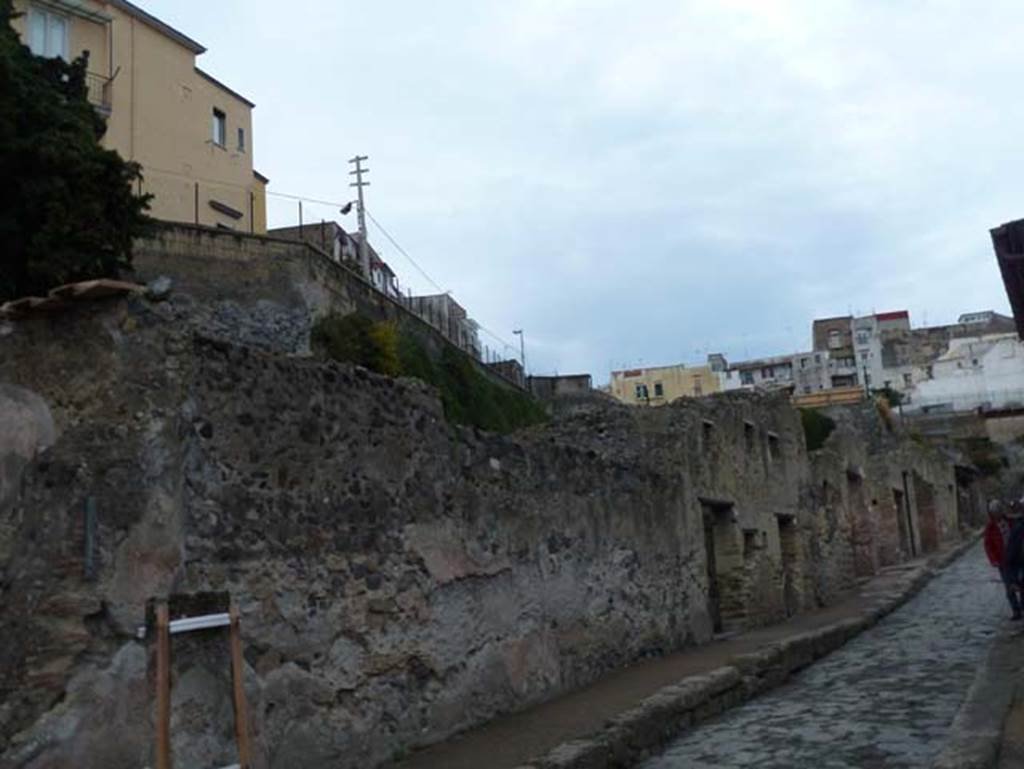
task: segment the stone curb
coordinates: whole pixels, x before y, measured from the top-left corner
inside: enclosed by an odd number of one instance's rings
[[[701,675],[690,676],[663,688],[634,707],[609,720],[598,733],[564,743],[519,769],[624,769],[635,765],[693,726],[781,684],[795,673],[836,649],[908,601],[937,573],[969,549],[980,538],[980,532],[974,532],[963,542],[916,568],[900,588],[880,595],[860,616],[846,619],[769,644],[754,652],[733,656],[727,665]]]
[[[932,769],[991,769],[999,763],[1004,726],[1008,715],[1020,691],[1024,669],[1024,636],[1018,627],[1003,630],[996,640],[978,671],[952,724],[943,748],[932,764]]]

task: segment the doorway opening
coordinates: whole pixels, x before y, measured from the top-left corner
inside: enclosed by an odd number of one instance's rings
[[[719,633],[746,615],[742,599],[743,563],[743,536],[735,520],[734,505],[730,502],[702,499],[701,503],[708,586],[708,598],[707,609],[715,633]]]
[[[790,617],[796,614],[799,610],[799,544],[798,533],[795,516],[789,515],[777,515],[777,519],[780,548],[782,572],[782,599],[785,616]]]

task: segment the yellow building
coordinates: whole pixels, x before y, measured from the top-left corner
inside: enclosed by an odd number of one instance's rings
[[[698,397],[717,392],[721,389],[718,377],[709,366],[698,366],[688,367],[682,364],[670,366],[635,369],[611,372],[610,391],[614,397],[624,403],[636,405],[658,405],[671,402],[682,397]]]
[[[265,178],[253,170],[252,103],[197,67],[196,58],[206,48],[126,0],[14,0],[14,28],[35,54],[72,60],[86,50],[89,54],[88,75],[89,99],[107,117],[108,127],[102,143],[143,167],[142,191],[153,194],[150,213],[157,218],[262,233],[266,231]]]

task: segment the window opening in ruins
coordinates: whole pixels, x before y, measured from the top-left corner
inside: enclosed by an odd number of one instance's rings
[[[748,453],[753,453],[755,446],[756,429],[754,424],[750,422],[744,422],[744,428],[745,448]]]
[[[702,437],[703,451],[710,451],[714,428],[714,423],[708,420],[703,420],[702,425]]]
[[[768,433],[767,439],[768,443],[768,450],[769,458],[773,461],[779,461],[781,458],[781,446],[779,436],[774,433]]]
[[[754,557],[755,551],[761,548],[761,541],[760,532],[755,529],[743,529],[743,556],[744,560],[748,560]]]

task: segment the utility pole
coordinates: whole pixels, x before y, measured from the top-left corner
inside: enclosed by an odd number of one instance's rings
[[[362,162],[368,160],[368,156],[362,156],[356,155],[347,162],[355,166],[355,170],[349,172],[349,175],[355,175],[357,180],[349,185],[357,188],[357,208],[358,226],[360,234],[360,246],[359,251],[360,263],[364,272],[364,276],[367,281],[371,281],[371,275],[368,246],[363,188],[371,183],[363,180],[363,174],[368,173],[370,169],[362,167]]]
[[[521,357],[521,362],[524,378],[526,374],[525,353],[524,337],[522,329],[512,331],[514,335],[518,335],[520,339]]]

